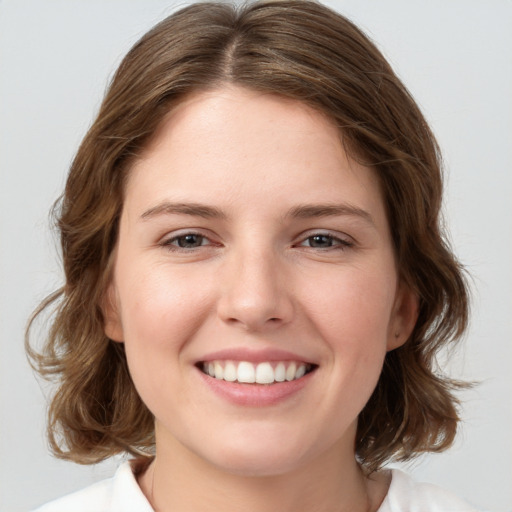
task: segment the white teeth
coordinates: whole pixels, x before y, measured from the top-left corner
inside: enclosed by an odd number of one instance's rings
[[[238,366],[237,375],[237,381],[244,383],[255,383],[255,371],[254,367],[251,363],[245,362],[240,362]]]
[[[214,365],[215,375],[214,375],[216,379],[223,379],[224,375],[224,370],[222,366],[219,362],[215,362]]]
[[[256,377],[255,379],[257,383],[262,384],[269,384],[275,381],[274,371],[270,363],[264,362],[266,363],[259,363],[256,368]]]
[[[224,380],[226,381],[233,382],[237,380],[237,369],[233,362],[229,362],[225,365],[224,370]]]
[[[301,377],[305,375],[306,371],[306,366],[303,364],[301,364],[298,368],[295,375],[295,379],[301,378]]]
[[[271,384],[275,382],[293,381],[304,376],[311,367],[307,363],[288,362],[280,362],[276,363],[266,362],[262,362],[256,365],[250,362],[242,361],[238,362],[232,361],[210,361],[203,363],[202,367],[203,371],[210,376],[220,380],[252,384]]]
[[[285,377],[287,381],[291,381],[294,379],[296,371],[296,365],[295,363],[291,363],[289,367],[287,368],[286,372]]]
[[[286,368],[284,364],[285,363],[279,363],[276,367],[274,373],[275,371],[275,380],[278,382],[283,382],[286,378]]]

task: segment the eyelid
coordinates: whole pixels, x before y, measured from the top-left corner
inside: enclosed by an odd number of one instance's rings
[[[354,238],[344,233],[335,232],[328,230],[311,230],[300,235],[299,244],[301,244],[307,240],[315,236],[324,236],[332,238],[332,239],[340,242],[340,246],[344,247],[348,247],[355,246],[356,242]]]
[[[169,233],[162,237],[158,243],[158,245],[163,247],[169,250],[176,251],[189,252],[193,251],[202,247],[207,247],[219,245],[212,241],[212,236],[205,233],[204,230],[192,228],[184,228],[184,229],[176,231]],[[201,245],[197,247],[187,248],[183,248],[173,244],[177,239],[187,236],[188,235],[192,235],[199,236],[209,241],[208,244]]]
[[[196,228],[185,228],[166,234],[157,244],[169,250],[180,252],[191,252],[206,247],[211,247],[222,245],[212,240],[213,236],[205,232],[205,230]],[[308,247],[303,245],[305,241],[316,236],[323,236],[328,237],[338,243],[329,247],[324,248],[320,247],[311,247],[311,249],[321,251],[350,248],[357,244],[351,236],[344,233],[335,232],[328,230],[316,229],[318,230],[310,230],[302,234],[297,238],[297,242],[292,245],[302,247]],[[177,246],[173,242],[188,235],[200,236],[209,242],[196,247],[187,248]]]

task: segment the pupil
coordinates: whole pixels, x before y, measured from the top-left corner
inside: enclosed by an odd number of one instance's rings
[[[330,236],[325,235],[316,235],[312,237],[313,244],[312,245],[316,246],[325,247],[329,247],[332,245]]]
[[[194,247],[200,246],[202,241],[202,236],[198,235],[190,234],[189,235],[185,235],[183,236],[178,239],[178,243],[179,247],[185,248]]]

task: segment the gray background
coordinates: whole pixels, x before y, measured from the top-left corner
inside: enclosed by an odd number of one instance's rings
[[[469,336],[450,364],[453,375],[482,381],[478,389],[464,394],[464,427],[454,448],[445,454],[428,456],[408,468],[415,476],[447,487],[484,509],[499,512],[512,511],[512,373],[510,369],[512,361],[512,200],[512,2],[508,0],[384,0],[332,0],[329,4],[354,20],[375,39],[418,101],[437,134],[446,159],[447,175],[446,213],[457,252],[473,275],[475,292],[473,319]],[[173,10],[177,4],[154,0],[0,0],[0,458],[0,511],[21,511],[110,475],[118,461],[89,468],[52,459],[47,453],[44,435],[45,386],[36,381],[26,362],[23,349],[23,331],[26,319],[39,300],[56,287],[61,280],[55,240],[49,232],[47,212],[63,186],[68,165],[97,108],[109,77],[125,52],[151,26]]]

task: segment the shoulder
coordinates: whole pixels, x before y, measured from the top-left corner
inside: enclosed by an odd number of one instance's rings
[[[387,495],[378,511],[379,512],[479,512],[475,508],[471,506],[452,493],[432,484],[415,482],[408,474],[393,468],[391,484]]]
[[[34,512],[153,512],[152,508],[142,492],[136,480],[129,462],[125,462],[118,469],[114,477],[96,483],[88,487],[48,503],[35,510]]]
[[[33,511],[36,512],[66,512],[70,511],[77,512],[105,511],[110,510],[111,495],[112,495],[113,478],[101,481],[88,487],[50,502]]]

